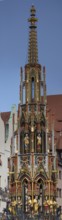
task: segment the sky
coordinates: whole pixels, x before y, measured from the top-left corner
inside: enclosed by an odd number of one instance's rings
[[[46,77],[47,91],[47,95],[56,94],[62,94],[62,0],[0,0],[0,112],[11,111],[12,105],[15,104],[17,108],[19,101],[19,96],[20,74],[20,66],[24,67],[27,62],[28,47],[29,29],[28,19],[30,16],[30,9],[32,4],[34,4],[36,9],[36,15],[38,19],[37,29],[38,49],[38,54],[39,62],[41,65],[46,67]]]

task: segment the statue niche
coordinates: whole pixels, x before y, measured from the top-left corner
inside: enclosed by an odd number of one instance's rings
[[[25,152],[29,152],[29,135],[30,134],[26,133],[24,139],[24,144]]]
[[[41,139],[41,133],[38,133],[37,136],[37,152],[40,153],[41,151],[41,147],[42,139],[41,141],[42,137]]]

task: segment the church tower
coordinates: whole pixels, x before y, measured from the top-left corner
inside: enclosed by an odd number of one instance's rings
[[[10,188],[11,202],[12,206],[17,206],[25,212],[30,213],[37,213],[41,212],[45,214],[45,216],[47,211],[51,212],[50,211],[50,207],[53,214],[53,208],[56,209],[56,157],[54,145],[54,123],[51,117],[48,116],[47,106],[46,89],[46,74],[45,67],[43,67],[39,64],[38,57],[37,33],[37,23],[38,19],[36,17],[36,11],[34,6],[32,5],[30,12],[30,18],[28,19],[29,25],[29,34],[28,57],[28,61],[24,69],[20,68],[20,101],[18,106],[17,125],[17,129],[15,133],[13,129],[13,135],[11,143],[11,156],[9,160],[9,168],[10,180],[9,184]],[[47,210],[44,208],[47,207]]]

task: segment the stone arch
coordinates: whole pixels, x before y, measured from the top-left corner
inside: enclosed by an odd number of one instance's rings
[[[23,212],[27,212],[28,198],[28,188],[30,187],[27,187],[31,184],[31,180],[28,174],[24,174],[22,175],[21,175],[20,179],[21,183],[21,187],[22,191],[21,190],[22,204],[23,204],[22,208]]]
[[[43,169],[43,166],[42,168],[43,172],[41,174],[40,172],[36,175],[35,180],[37,183],[38,179],[41,179],[43,183],[44,183],[47,178],[47,174],[46,173]]]
[[[30,179],[28,175],[24,175],[22,179],[22,183],[25,182],[27,183],[30,182]]]
[[[44,199],[44,190],[45,186],[44,188],[45,184],[45,177],[42,175],[38,175],[36,178],[36,184],[38,188],[38,200],[39,208],[39,212],[43,212],[44,206],[43,207]]]
[[[43,173],[40,173],[40,172],[36,175],[35,179],[35,183],[37,187],[38,191],[37,189],[38,200],[39,208],[39,212],[43,212],[44,208],[44,204],[43,206],[44,202],[45,192],[45,184],[47,177],[47,175],[44,170]]]
[[[29,182],[31,182],[31,179],[28,173],[25,173],[21,174],[20,172],[19,179],[22,183],[25,179],[26,180]]]

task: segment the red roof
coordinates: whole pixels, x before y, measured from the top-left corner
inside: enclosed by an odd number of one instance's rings
[[[59,95],[51,95],[47,96],[47,107],[51,112],[54,116],[54,120],[55,134],[55,138],[57,138],[57,142],[59,150],[60,149],[62,149],[62,95],[61,94]]]
[[[10,116],[10,113],[12,112],[2,112],[1,115],[1,117],[4,122],[4,124],[9,120]]]

